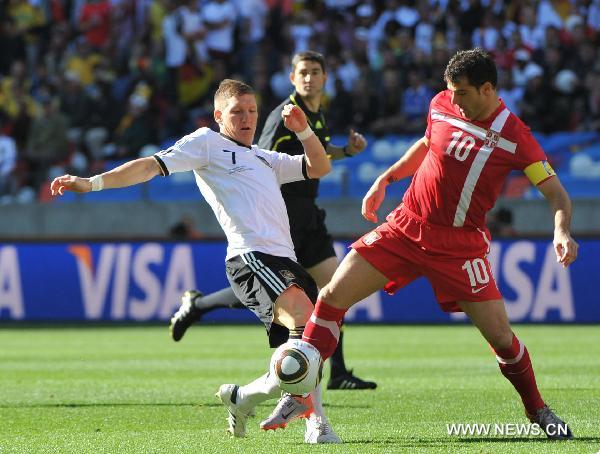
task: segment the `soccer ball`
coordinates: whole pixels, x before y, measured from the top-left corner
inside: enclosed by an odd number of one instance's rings
[[[304,341],[297,339],[291,339],[277,348],[272,356],[270,364],[270,373],[278,386],[283,390],[291,394],[300,395],[311,392],[321,382],[323,361],[319,352],[314,346]]]

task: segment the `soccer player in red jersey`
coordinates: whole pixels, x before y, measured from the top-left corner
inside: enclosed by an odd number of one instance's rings
[[[459,51],[449,62],[444,73],[447,89],[437,94],[431,102],[425,135],[409,148],[406,154],[375,181],[363,200],[362,213],[366,219],[377,223],[377,210],[383,201],[387,185],[413,174],[413,179],[401,203],[387,218],[385,222],[355,242],[328,285],[321,290],[317,304],[302,338],[316,346],[325,359],[334,351],[339,333],[339,323],[347,309],[380,288],[392,293],[422,275],[429,279],[442,311],[464,311],[494,350],[502,374],[509,380],[521,397],[528,418],[542,427],[549,438],[573,438],[567,426],[545,403],[538,390],[531,361],[526,347],[513,333],[487,257],[491,238],[484,221],[486,213],[492,208],[509,173],[515,169],[522,170],[548,201],[554,215],[554,246],[558,262],[567,267],[576,259],[578,246],[570,235],[571,201],[528,127],[515,115],[509,111],[496,92],[497,71],[493,60],[481,49]]]

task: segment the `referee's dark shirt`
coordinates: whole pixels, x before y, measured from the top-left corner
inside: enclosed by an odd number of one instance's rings
[[[286,99],[270,113],[266,121],[259,139],[258,144],[260,148],[277,151],[291,155],[300,155],[304,153],[303,146],[294,133],[287,129],[281,116],[283,108],[286,104],[293,103],[303,110],[308,120],[310,126],[326,149],[330,139],[329,130],[326,123],[325,118],[321,110],[315,113],[310,111],[306,106],[298,94],[295,92]],[[302,197],[315,199],[318,194],[319,179],[310,179],[307,180],[284,184],[280,188],[285,199],[292,197]]]

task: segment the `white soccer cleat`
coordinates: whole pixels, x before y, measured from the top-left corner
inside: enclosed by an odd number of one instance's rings
[[[260,424],[261,429],[266,430],[274,430],[278,428],[285,428],[287,424],[288,424],[294,420],[302,417],[306,418],[312,413],[313,409],[312,400],[310,396],[305,397],[293,396],[287,393],[281,397],[272,413],[264,420]]]
[[[222,384],[215,396],[219,398],[226,407],[228,411],[228,416],[227,420],[229,426],[227,430],[229,433],[235,437],[244,437],[246,433],[247,418],[254,414],[254,409],[244,410],[239,404],[237,394],[239,386],[232,384]]]
[[[314,413],[306,421],[305,442],[310,444],[333,443],[338,444],[343,442],[333,430],[330,424],[325,417],[316,416]]]

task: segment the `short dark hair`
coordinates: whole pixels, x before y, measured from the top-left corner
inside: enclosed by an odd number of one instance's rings
[[[460,79],[466,78],[469,83],[478,89],[486,82],[490,82],[493,87],[496,87],[498,75],[495,63],[491,57],[482,48],[475,48],[475,49],[459,51],[451,58],[444,72],[444,80],[454,84],[458,83]]]
[[[234,97],[238,97],[247,94],[255,95],[254,89],[249,85],[241,81],[230,79],[224,79],[220,84],[214,95],[214,108],[220,111],[229,98]]]
[[[298,63],[305,60],[312,61],[318,63],[321,67],[323,72],[326,72],[325,59],[323,55],[315,51],[309,51],[300,52],[294,55],[292,59],[292,71],[294,71]]]

